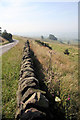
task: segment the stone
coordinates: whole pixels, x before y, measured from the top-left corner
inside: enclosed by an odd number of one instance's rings
[[[27,77],[34,77],[35,76],[33,72],[27,71],[23,73],[22,78],[23,79]]]
[[[27,71],[35,73],[34,72],[34,71],[31,67],[29,68],[22,68],[20,71],[20,76],[21,78],[24,72],[29,72]]]
[[[33,66],[29,64],[28,65],[22,66],[21,65],[21,69],[28,68],[29,67],[33,68]]]
[[[38,89],[30,88],[24,93],[24,94],[21,99],[22,102],[26,102],[35,92],[41,92],[42,94],[46,94],[46,92]]]
[[[35,84],[38,88],[39,86],[38,82],[36,85],[36,82],[33,80],[26,80],[21,84],[20,85],[23,90],[24,86],[26,87],[27,86],[32,86],[33,85],[34,86]]]
[[[29,71],[34,72],[34,69],[30,67],[27,66],[26,68],[22,68],[21,71],[26,72],[24,71]]]
[[[27,62],[23,63],[23,65],[32,64],[30,61],[25,61]]]
[[[26,62],[31,62],[32,64],[32,61],[30,57],[27,57],[27,58],[23,60],[22,65]]]
[[[22,62],[23,65],[26,61],[26,60],[25,58]],[[30,58],[29,55],[28,57]]]
[[[24,60],[28,58],[29,56],[30,58],[30,53],[27,53],[26,56],[25,55],[22,59]]]
[[[21,67],[21,69],[26,67],[29,66],[27,65],[32,66],[31,62],[26,61]]]
[[[28,52],[29,50],[29,48],[25,48],[24,52]]]
[[[24,46],[24,51],[29,49],[28,48],[27,45],[25,48]]]
[[[25,52],[24,51],[23,56],[27,55],[27,52]]]
[[[30,104],[32,104],[30,105],[34,104],[34,106],[39,107],[41,107],[45,109],[49,107],[49,102],[47,98],[43,95],[42,96],[41,92],[36,92],[33,94],[32,95],[23,105],[23,111],[26,107],[27,106]]]
[[[21,99],[22,102],[26,102],[29,98],[31,95],[35,93],[35,90],[33,88],[29,88],[24,94]]]
[[[33,88],[38,89],[38,85],[37,87],[36,83],[33,83],[29,84],[29,83],[23,86],[22,84],[21,89],[21,94],[23,95],[29,88]]]
[[[29,58],[27,59],[26,60],[26,61],[31,62],[33,61],[31,60],[33,59]]]
[[[27,109],[23,114],[22,113],[21,120],[40,120],[43,119],[41,120],[46,120],[46,114],[45,113],[40,111],[35,108],[29,108],[31,109]]]
[[[20,106],[21,96],[20,86],[18,87],[17,96],[17,106],[19,107]]]
[[[16,115],[15,114],[15,119],[19,120],[18,119],[20,118],[21,111],[20,108],[17,108]]]
[[[30,57],[28,55],[24,55],[22,59],[25,60],[23,59],[28,59]]]
[[[28,83],[29,82],[34,82],[38,85],[39,85],[39,81],[34,77],[27,77],[29,78],[21,79],[20,80],[19,85],[23,84],[24,82]]]

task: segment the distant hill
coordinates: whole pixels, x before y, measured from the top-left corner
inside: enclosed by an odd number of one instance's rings
[[[50,34],[49,37],[49,39],[53,40],[57,40],[57,39],[54,35]]]

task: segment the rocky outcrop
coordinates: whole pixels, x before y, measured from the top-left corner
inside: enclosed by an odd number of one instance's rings
[[[20,77],[18,86],[17,97],[17,109],[15,117],[18,120],[39,120],[43,119],[41,120],[46,120],[46,111],[48,110],[49,106],[49,102],[47,98],[45,96],[45,92],[40,90],[39,87],[39,82],[35,77],[34,71],[33,64],[32,60],[30,56],[30,49],[29,42],[28,40],[25,44],[25,47],[24,48],[22,61],[20,73]]]

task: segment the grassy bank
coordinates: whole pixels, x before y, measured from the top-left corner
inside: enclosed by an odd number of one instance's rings
[[[62,44],[56,43],[50,43],[50,47],[51,46],[53,50],[49,50],[48,48],[41,46],[35,42],[33,40],[31,43],[31,47],[32,51],[34,51],[35,56],[39,61],[42,66],[42,71],[44,75],[44,79],[43,79],[51,94],[56,97],[57,96],[61,99],[61,103],[58,104],[61,109],[65,110],[65,118],[67,118],[67,120],[71,119],[75,119],[76,120],[78,116],[78,98],[78,48],[74,46]],[[65,49],[69,49],[70,54],[69,55],[65,55],[64,53]]]
[[[22,57],[23,50],[24,44],[24,43],[26,40],[26,39],[19,37],[14,36],[14,38],[19,40],[19,43],[7,52],[2,55],[2,95],[3,93],[2,100],[3,106],[2,110],[3,118],[14,118],[16,109],[16,93],[18,85],[19,73],[20,69],[20,65]]]

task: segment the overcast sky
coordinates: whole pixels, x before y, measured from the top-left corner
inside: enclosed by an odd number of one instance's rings
[[[44,2],[37,2],[39,0],[35,0],[35,2],[28,2],[28,0],[0,0],[0,25],[4,31],[4,29],[5,29],[13,34],[17,34],[29,36],[31,35],[35,36],[42,35],[47,35],[51,33],[59,37],[68,37],[77,38],[78,24],[78,2],[45,2],[49,0],[44,0]],[[68,0],[70,1],[72,0]],[[78,0],[74,0],[76,1]]]

